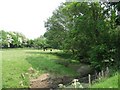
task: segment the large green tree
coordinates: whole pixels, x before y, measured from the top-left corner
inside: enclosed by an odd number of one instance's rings
[[[79,60],[83,60],[85,62],[89,62],[94,66],[97,68],[106,64],[106,61],[108,61],[107,63],[113,63],[114,60],[116,63],[115,55],[115,51],[117,50],[116,46],[116,42],[111,41],[113,40],[117,37],[115,33],[117,32],[116,29],[117,26],[116,21],[117,13],[116,15],[117,7],[113,5],[113,7],[110,3],[98,2],[67,2],[62,4],[61,5],[53,14],[52,17],[49,18],[45,24],[47,31],[45,34],[45,36],[50,44],[55,47],[56,45],[58,49],[59,48],[62,47],[62,49],[72,52],[73,56],[77,57]],[[114,37],[112,36],[115,36],[115,38]]]

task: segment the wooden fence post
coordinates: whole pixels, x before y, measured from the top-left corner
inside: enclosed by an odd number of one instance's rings
[[[95,79],[97,79],[98,78],[97,71],[95,71]]]
[[[107,66],[106,71],[107,69],[107,73],[109,76],[109,68]]]
[[[101,73],[103,79],[104,76],[104,71],[102,69]]]
[[[92,75],[88,74],[89,86],[91,86],[91,76]]]
[[[100,81],[101,77],[100,71],[98,75],[100,76],[98,77]]]
[[[109,69],[110,68],[106,67],[105,75],[106,77],[109,76]]]

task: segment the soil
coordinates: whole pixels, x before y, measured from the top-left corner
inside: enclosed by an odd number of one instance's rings
[[[30,82],[30,88],[58,88],[59,83],[60,84],[64,84],[65,85],[72,82],[72,80],[76,78],[79,79],[80,83],[84,83],[83,84],[84,87],[84,84],[88,84],[88,74],[89,72],[90,74],[91,69],[88,69],[91,67],[87,66],[84,65],[78,68],[77,69],[77,73],[82,73],[83,74],[83,73],[83,72],[87,71],[88,73],[84,73],[84,74],[84,75],[80,75],[75,77],[65,76],[57,77],[59,76],[56,77],[52,75],[51,75],[48,73],[43,74],[36,79],[31,79]]]
[[[67,76],[59,77],[54,77],[51,75],[47,73],[46,73],[44,74],[43,74],[39,77],[36,79],[34,79],[30,80],[30,88],[58,88],[58,84],[62,84],[60,83],[65,84],[66,84],[72,81],[74,79],[72,78]]]
[[[47,72],[46,74],[42,74],[41,76],[36,79],[30,80],[30,87],[33,88],[48,88],[49,86],[49,81],[48,83],[49,78],[49,74]]]

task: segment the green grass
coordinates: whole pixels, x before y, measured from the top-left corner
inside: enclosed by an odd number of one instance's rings
[[[58,76],[57,75],[61,76],[65,75],[69,76],[73,76],[77,75],[75,71],[72,69],[64,66],[64,65],[57,63],[55,62],[57,61],[64,60],[68,60],[69,58],[68,56],[66,59],[66,57],[58,55],[58,53],[63,52],[56,50],[51,51],[53,52],[48,51],[34,50],[30,49],[32,50],[26,49],[5,49],[3,50],[2,51],[2,77],[3,75],[2,80],[3,78],[2,83],[3,88],[16,88],[29,87],[29,78],[22,78],[21,74],[24,73],[28,72],[28,69],[31,67],[36,70],[39,71],[39,75],[45,73],[49,73],[53,75],[54,75]],[[20,83],[20,82],[23,81],[23,85],[25,86],[21,86]]]
[[[2,72],[1,74],[2,70],[2,54],[0,50],[0,90],[2,89]]]
[[[103,80],[99,82],[92,85],[91,88],[118,88],[118,75],[119,74],[115,75],[109,78]]]

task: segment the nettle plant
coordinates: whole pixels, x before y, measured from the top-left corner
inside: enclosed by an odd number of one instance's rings
[[[73,79],[72,84],[71,84],[67,86],[66,86],[62,84],[57,85],[60,87],[58,88],[83,88],[83,87],[79,81],[77,80],[79,79]]]

